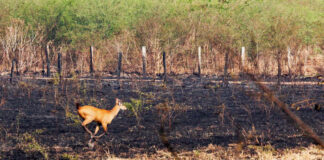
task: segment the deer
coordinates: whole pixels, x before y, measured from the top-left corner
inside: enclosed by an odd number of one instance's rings
[[[127,108],[123,105],[121,100],[117,98],[116,99],[116,103],[114,107],[110,110],[103,109],[97,108],[93,106],[87,105],[82,106],[78,103],[76,103],[76,107],[79,115],[84,120],[82,123],[82,125],[85,130],[85,131],[89,133],[91,137],[90,141],[94,138],[99,138],[103,136],[106,132],[108,135],[107,125],[111,123],[114,118],[116,117],[120,110],[126,110]],[[95,132],[93,133],[85,126],[89,124],[94,121],[97,122],[97,125],[95,129]],[[100,124],[103,127],[104,131],[105,132],[98,136],[95,136],[98,132],[100,128]]]

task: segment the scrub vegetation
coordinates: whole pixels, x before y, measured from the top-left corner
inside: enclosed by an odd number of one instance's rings
[[[59,52],[63,54],[63,69],[65,74],[76,70],[87,71],[89,46],[95,46],[94,64],[97,71],[105,71],[115,69],[117,62],[117,52],[123,51],[125,61],[124,68],[130,72],[135,71],[140,71],[141,63],[141,46],[147,46],[148,51],[148,73],[161,73],[161,51],[167,51],[167,62],[171,65],[170,72],[179,73],[188,73],[195,69],[197,64],[195,59],[198,46],[202,46],[203,58],[203,73],[208,74],[215,73],[219,75],[224,62],[223,54],[229,54],[229,67],[233,73],[237,74],[240,50],[242,46],[246,47],[250,67],[256,69],[256,73],[271,75],[276,74],[277,62],[284,66],[286,59],[287,48],[289,48],[294,56],[294,66],[288,70],[297,75],[315,75],[321,72],[313,63],[320,63],[323,56],[324,38],[324,2],[320,0],[299,0],[295,1],[287,0],[187,0],[108,0],[15,0],[0,0],[0,26],[1,50],[0,54],[1,62],[1,70],[9,70],[12,59],[16,59],[20,70],[25,72],[29,70],[39,71],[45,58],[42,54],[46,44],[50,45],[50,59],[53,66]],[[308,63],[311,69],[304,70],[300,69]],[[287,73],[288,69],[283,68],[283,73]]]

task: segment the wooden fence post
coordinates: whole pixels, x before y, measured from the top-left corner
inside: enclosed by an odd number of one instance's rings
[[[164,72],[163,76],[165,83],[167,78],[166,64],[166,54],[164,50],[163,52],[163,64]]]
[[[201,62],[202,64],[201,59],[201,46],[199,46],[198,49],[198,75],[200,78],[201,74]]]
[[[281,50],[278,49],[277,52],[277,63],[278,67],[277,80],[277,84],[280,89],[281,82],[280,84],[281,80],[281,74],[282,70],[281,66],[282,68],[281,63],[281,58],[282,54],[281,56]]]
[[[60,77],[61,77],[62,67],[61,69],[62,65],[61,58],[61,53],[58,53],[58,65],[57,63],[58,67],[58,72]]]
[[[13,76],[14,68],[15,60],[13,58],[12,63],[10,77],[10,83],[12,83]]]
[[[49,49],[49,45],[46,45],[45,52],[47,67],[47,77],[50,77],[51,76],[50,67],[49,52],[50,52]]]
[[[291,61],[292,59],[291,50],[289,46],[287,49],[287,54],[288,68],[288,72],[290,78],[291,76]]]
[[[241,50],[241,61],[242,67],[244,70],[245,64],[245,47],[243,46]]]
[[[228,86],[228,65],[229,61],[228,63],[229,59],[229,53],[230,55],[229,51],[230,52],[228,48],[225,52],[224,61],[225,61],[224,68],[224,73],[223,82],[225,86]]]
[[[15,57],[14,61],[15,60],[16,74],[18,77],[20,75],[19,70],[19,64],[17,59]]]
[[[45,63],[42,57],[42,76],[45,77]]]
[[[306,71],[307,65],[307,58],[309,57],[307,57],[309,54],[309,46],[307,46],[306,50],[306,54],[302,54],[304,55],[304,64],[303,69],[304,73],[304,77],[306,77],[306,75],[307,69]]]
[[[244,45],[241,49],[241,73],[240,73],[243,79],[245,78],[245,72],[244,74],[245,68],[245,49]]]
[[[142,73],[145,78],[146,75],[146,63],[147,65],[146,58],[146,47],[144,46],[142,46],[142,57],[143,69],[143,73]]]
[[[93,65],[93,46],[90,46],[90,73],[93,73],[94,72]]]
[[[120,78],[120,75],[122,71],[122,52],[119,52],[118,57],[118,61],[117,74],[118,78]]]

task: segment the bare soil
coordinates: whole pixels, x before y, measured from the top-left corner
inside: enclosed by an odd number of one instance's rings
[[[264,99],[260,90],[252,83],[244,80],[224,86],[219,81],[220,77],[205,76],[200,78],[192,75],[179,75],[169,77],[166,83],[159,79],[148,78],[144,80],[129,77],[118,80],[113,77],[100,77],[63,80],[60,85],[56,79],[43,79],[22,77],[14,80],[13,84],[9,83],[8,77],[1,77],[0,96],[0,159],[66,159],[70,156],[80,159],[105,158],[109,156],[124,158],[134,158],[144,155],[154,155],[160,150],[166,150],[166,146],[162,143],[159,131],[163,125],[166,137],[176,154],[196,150],[201,147],[206,147],[211,144],[226,148],[234,144],[242,144],[243,151],[247,145],[256,145],[261,146],[270,145],[277,149],[285,149],[308,146],[314,143],[307,135],[278,109],[276,105]],[[266,86],[272,89],[277,97],[284,102],[290,105],[292,111],[314,130],[324,140],[324,90],[323,85],[314,83],[296,83],[292,82],[283,84],[280,89],[270,83]],[[137,115],[130,109],[119,113],[118,115],[108,127],[108,134],[97,140],[95,147],[91,149],[88,145],[90,136],[82,129],[74,104],[78,102],[107,109],[112,108],[116,97],[132,104],[132,99],[141,101]],[[316,104],[322,107],[319,111],[313,108]],[[95,122],[88,127],[94,130]],[[99,133],[103,132],[102,127]]]

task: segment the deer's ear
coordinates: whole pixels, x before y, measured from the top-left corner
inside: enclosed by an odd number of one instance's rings
[[[114,103],[119,104],[119,99],[118,98],[114,99],[117,101]]]

